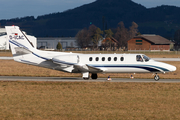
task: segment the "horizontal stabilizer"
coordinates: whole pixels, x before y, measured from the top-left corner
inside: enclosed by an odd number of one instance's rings
[[[33,53],[31,51],[26,49],[22,47],[16,47],[14,48],[16,52],[16,55],[23,55]]]

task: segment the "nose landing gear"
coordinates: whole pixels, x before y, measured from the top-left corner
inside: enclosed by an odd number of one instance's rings
[[[157,81],[159,81],[160,78],[158,74],[157,76],[157,72],[155,76],[154,75],[154,80]]]

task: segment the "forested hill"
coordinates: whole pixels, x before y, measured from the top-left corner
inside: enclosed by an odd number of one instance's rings
[[[173,37],[176,30],[180,29],[180,7],[170,6],[161,6],[153,8],[148,9],[141,5],[134,2],[130,0],[96,0],[95,2],[88,4],[60,13],[54,13],[37,17],[36,19],[32,16],[28,17],[12,19],[8,20],[1,20],[0,22],[2,27],[8,25],[17,25],[30,34],[32,34],[38,37],[43,37],[47,36],[51,37],[68,36],[72,36],[72,37],[76,35],[78,31],[86,27],[87,29],[91,23],[102,29],[116,28],[118,23],[121,21],[125,22],[126,27],[130,26],[133,21],[139,25],[139,32],[143,34],[158,34],[163,36],[167,38]]]

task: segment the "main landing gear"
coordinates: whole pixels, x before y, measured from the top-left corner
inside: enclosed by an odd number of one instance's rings
[[[84,80],[88,80],[90,78],[89,73],[90,72],[86,72],[82,73],[82,76]]]
[[[155,82],[156,81],[159,81],[160,78],[158,74],[157,76],[157,72],[154,77]]]
[[[89,77],[83,77],[84,80],[89,80]]]
[[[88,80],[90,78],[89,73],[83,73],[83,78],[84,80]],[[97,74],[92,74],[91,77],[93,79],[97,79],[98,78]]]
[[[98,75],[97,77],[97,74],[92,74],[91,77],[93,79],[97,79]]]

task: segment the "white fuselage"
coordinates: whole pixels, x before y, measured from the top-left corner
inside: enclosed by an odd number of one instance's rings
[[[103,72],[108,73],[138,73],[155,72],[153,73],[162,72],[166,72],[175,71],[176,69],[176,67],[165,63],[155,61],[151,59],[150,60],[146,62],[144,59],[141,61],[137,61],[136,58],[137,55],[142,55],[140,54],[88,54],[84,55],[79,55],[79,63],[83,64],[87,64],[89,66],[95,67],[103,70]],[[92,61],[88,60],[92,58]]]
[[[39,66],[57,70],[68,72],[83,73],[81,72],[98,73],[102,72],[105,73],[145,73],[150,72],[157,73],[162,72],[162,73],[174,71],[176,70],[176,67],[165,63],[155,61],[151,59],[147,61],[142,57],[142,61],[137,61],[137,55],[142,56],[143,56],[143,54],[79,54],[67,53],[55,52],[41,51],[37,50],[36,54],[29,54],[22,56],[18,57],[14,57],[16,61],[25,63]],[[77,69],[73,66],[76,65],[80,66],[85,69],[80,71],[76,70]],[[91,70],[87,67],[85,66],[89,66],[100,70],[102,71]],[[48,60],[48,59],[52,59],[53,60]],[[56,65],[59,64],[58,66]]]

